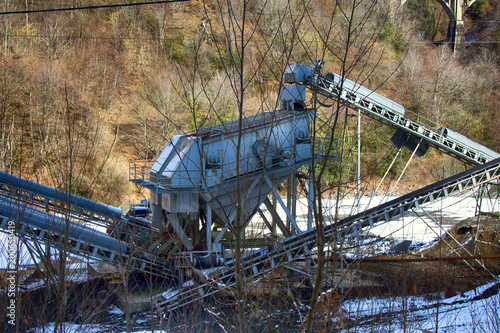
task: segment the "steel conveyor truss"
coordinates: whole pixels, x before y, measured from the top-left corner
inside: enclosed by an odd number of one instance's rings
[[[67,235],[69,252],[87,258],[91,258],[120,267],[127,267],[167,278],[175,277],[168,264],[144,250],[118,238],[125,238],[127,235],[117,233],[117,238],[111,236],[101,230],[129,223],[131,222],[121,217],[121,209],[103,204],[75,195],[2,172],[0,172],[0,231],[9,232],[12,228],[8,221],[14,221],[16,226],[16,233],[23,239],[29,239],[58,248]],[[136,226],[142,235],[147,235],[144,226]]]
[[[364,114],[401,132],[404,137],[413,139],[416,145],[426,146],[423,153],[430,146],[467,163],[478,165],[500,157],[499,154],[471,140],[464,136],[429,121],[429,125],[417,120],[410,118],[410,112],[400,105],[356,83],[331,72],[321,75],[323,63],[316,60],[314,64],[310,69],[304,65],[296,65],[288,67],[301,72],[292,74],[286,83],[304,84],[312,90],[323,96],[346,103],[356,110],[360,110]]]
[[[342,236],[375,224],[389,222],[393,219],[434,201],[471,190],[483,184],[500,179],[500,158],[499,158],[423,188],[378,206],[326,226],[324,231],[327,243],[332,244]],[[248,278],[255,278],[283,265],[314,252],[317,246],[316,230],[312,229],[300,234],[289,237],[275,243],[273,247],[267,247],[249,254],[243,258],[244,276]],[[230,261],[217,271],[206,275],[200,272],[201,283],[185,288],[175,289],[165,293],[163,299],[159,298],[156,304],[164,313],[189,304],[235,284],[235,261]]]

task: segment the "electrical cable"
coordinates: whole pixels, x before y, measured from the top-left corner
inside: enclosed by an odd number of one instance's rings
[[[41,13],[48,12],[74,11],[79,10],[97,9],[108,8],[132,7],[143,5],[150,5],[172,3],[193,1],[191,0],[165,0],[161,1],[153,1],[134,3],[125,3],[109,5],[86,6],[78,7],[55,8],[49,9],[40,9],[17,11],[12,11],[0,12],[0,15],[23,14]]]

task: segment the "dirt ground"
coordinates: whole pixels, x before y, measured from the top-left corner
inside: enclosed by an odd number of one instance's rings
[[[378,285],[383,287],[361,290],[352,290],[359,296],[363,294],[373,296],[381,294],[400,295],[410,295],[439,294],[445,297],[450,297],[462,292],[473,289],[492,280],[500,274],[500,247],[499,236],[500,220],[496,217],[483,215],[480,219],[476,217],[464,220],[451,228],[448,235],[442,239],[434,246],[421,252],[404,254],[397,256],[386,256],[380,257],[380,262],[360,262],[361,271],[369,272],[374,278]],[[464,257],[467,258],[474,257],[478,259],[460,259]]]

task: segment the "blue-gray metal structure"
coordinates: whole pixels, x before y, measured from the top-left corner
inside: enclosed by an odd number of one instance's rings
[[[67,217],[51,214],[21,203],[6,197],[0,197],[0,216],[4,222],[11,221],[19,222],[20,226],[24,226],[23,231],[21,235],[35,239],[40,238],[48,243],[57,244],[66,236],[73,247],[94,257],[104,257],[112,261],[116,260],[120,255],[129,256],[127,243],[111,237],[105,233],[80,223],[69,221]]]
[[[121,209],[94,201],[28,180],[5,173],[0,171],[0,231],[9,231],[8,222],[13,220],[16,224],[16,231],[19,237],[49,245],[57,249],[61,246],[61,241],[67,238],[67,251],[76,255],[101,261],[120,267],[126,266],[167,278],[176,278],[177,274],[173,272],[171,263],[166,261],[151,254],[149,249],[141,247],[139,240],[151,237],[158,238],[157,233],[148,226],[137,224],[134,218],[123,218]],[[130,240],[132,236],[136,241],[133,245],[120,239],[126,237]],[[104,230],[110,232],[109,236]],[[129,234],[132,229],[134,234]]]
[[[329,98],[345,103],[371,117],[396,129],[408,139],[421,141],[426,145],[432,146],[459,159],[479,166],[401,197],[387,203],[325,226],[324,234],[328,243],[334,243],[347,234],[359,232],[363,227],[372,227],[378,223],[386,223],[399,216],[432,202],[473,189],[482,184],[497,181],[500,177],[500,154],[474,142],[463,136],[441,127],[437,129],[414,120],[405,118],[407,112],[404,107],[372,91],[334,73],[321,74],[322,63],[316,61],[311,68],[304,65],[293,65],[288,67],[284,75],[285,83],[306,85],[312,90]],[[291,235],[259,250],[250,253],[242,258],[241,265],[244,269],[244,277],[255,278],[278,267],[315,252],[317,246],[316,229],[311,229]],[[210,274],[199,272],[199,278],[202,282],[195,287],[184,288],[178,287],[164,294],[163,298],[156,301],[157,307],[163,309],[164,313],[188,304],[219,291],[221,286],[228,287],[234,285],[235,281],[234,261],[228,261],[224,266],[215,271],[211,269]],[[421,151],[422,156],[428,147]],[[409,146],[404,143],[395,142],[402,145]],[[417,143],[413,149],[419,148]]]
[[[248,224],[263,203],[269,205],[267,194],[273,193],[282,206],[286,206],[277,193],[278,186],[290,177],[297,174],[302,166],[310,164],[314,153],[317,160],[322,159],[321,150],[311,151],[311,143],[310,122],[314,115],[314,111],[305,109],[305,85],[292,85],[283,88],[280,93],[282,110],[263,112],[237,120],[223,123],[200,129],[194,133],[173,136],[156,161],[147,165],[141,162],[131,163],[131,181],[151,190],[151,200],[153,208],[153,225],[160,230],[169,230],[175,233],[185,249],[190,250],[201,247],[204,251],[225,257],[224,245],[233,237],[231,230],[237,217],[236,206],[241,203],[240,223]],[[302,232],[297,224],[293,213],[285,207],[288,223],[277,221],[281,233],[286,236]],[[331,149],[329,159],[337,158],[335,149]],[[237,194],[239,190],[242,202],[238,203]],[[201,215],[204,226],[198,225]],[[206,232],[202,235],[198,234],[203,227]]]
[[[70,213],[75,216],[82,216],[98,225],[108,226],[111,221],[120,220],[122,215],[122,210],[118,208],[93,201],[83,197],[72,194],[35,182],[25,179],[0,171],[0,193],[5,196],[14,198],[18,201],[26,203],[42,209],[62,213]]]

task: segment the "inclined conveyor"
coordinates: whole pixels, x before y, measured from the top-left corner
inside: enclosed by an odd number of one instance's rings
[[[61,240],[67,239],[67,250],[72,254],[101,261],[120,267],[127,265],[131,268],[167,278],[178,277],[173,272],[171,265],[162,258],[158,258],[145,249],[120,239],[132,236],[125,233],[114,233],[116,237],[107,234],[104,230],[112,231],[119,226],[122,231],[127,224],[134,223],[123,217],[121,209],[103,204],[47,186],[2,172],[0,172],[0,231],[9,232],[9,221],[14,221],[16,226],[16,232],[21,238],[28,239],[57,248],[61,247]],[[138,226],[133,229],[141,231],[143,238],[150,235],[144,225]],[[141,240],[141,233],[136,237]],[[152,233],[155,238],[158,233]]]
[[[325,226],[324,231],[326,243],[333,244],[342,237],[350,233],[359,231],[363,227],[372,226],[376,224],[389,222],[393,219],[434,201],[469,191],[483,184],[498,180],[500,176],[500,158],[478,166],[405,195],[375,207]],[[277,242],[271,247],[262,249],[249,254],[242,258],[241,265],[244,269],[243,275],[247,278],[254,278],[297,259],[312,254],[317,246],[316,228],[312,228],[300,234],[294,235]],[[199,275],[204,281],[195,287],[181,289],[176,293],[170,293],[173,297],[157,300],[156,305],[166,313],[172,310],[186,305],[219,291],[221,286],[225,288],[234,285],[235,281],[234,261],[229,261],[216,272],[211,272],[210,276]]]
[[[285,74],[285,82],[291,84],[303,84],[319,94],[336,101],[346,103],[354,109],[359,110],[366,115],[397,130],[391,141],[398,148],[404,146],[412,150],[417,149],[417,155],[422,156],[427,150],[431,146],[462,161],[475,165],[484,163],[500,157],[498,153],[473,141],[466,137],[449,129],[429,121],[425,124],[419,120],[411,119],[415,115],[399,104],[333,72],[322,74],[323,62],[316,60],[311,68],[301,64],[289,66]]]

